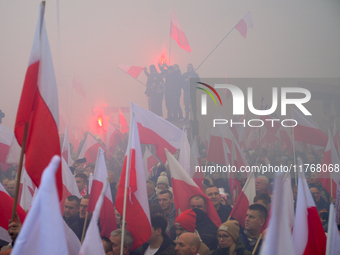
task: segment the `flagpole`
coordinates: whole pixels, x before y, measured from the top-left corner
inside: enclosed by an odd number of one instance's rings
[[[129,140],[127,150],[127,157],[125,173],[125,179],[124,194],[123,213],[122,226],[121,245],[120,254],[123,254],[124,242],[125,228],[126,210],[127,190],[129,173],[130,161],[130,155],[131,139],[133,124],[134,114],[131,110],[130,124],[129,135]]]
[[[11,222],[14,222],[16,216],[16,212],[18,199],[20,182],[23,164],[23,161],[26,144],[28,129],[29,122],[28,124],[28,121],[25,125],[24,133],[23,138],[21,149],[20,158],[19,162],[18,169],[15,192],[14,200],[13,205]]]
[[[136,78],[132,76],[129,74],[129,76],[130,76],[137,81],[145,86],[147,85]],[[128,74],[127,72],[126,72],[122,69],[118,67],[116,68],[118,68],[125,73]]]
[[[81,240],[81,244],[82,244],[84,239],[86,227],[88,218],[88,211],[86,211],[85,219],[82,233]]]
[[[259,243],[262,238],[262,233],[261,233],[258,239],[254,248],[252,252],[252,255],[254,255],[258,247]]]
[[[225,39],[234,29],[236,27],[234,26],[227,34],[217,45],[209,54],[203,61],[203,62],[196,68],[195,73],[199,68],[208,58],[216,49]]]

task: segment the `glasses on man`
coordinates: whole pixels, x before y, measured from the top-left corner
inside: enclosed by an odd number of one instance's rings
[[[227,235],[217,235],[217,239],[227,240],[226,239],[230,237]]]

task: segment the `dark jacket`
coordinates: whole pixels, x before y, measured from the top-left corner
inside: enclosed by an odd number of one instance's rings
[[[80,240],[81,240],[82,230],[79,224],[79,215],[77,214],[76,216],[68,218],[69,219],[65,219],[64,215],[63,218],[68,226],[69,226],[79,239]]]
[[[236,255],[251,255],[251,252],[247,250],[246,250],[244,245],[241,241],[239,237],[236,243],[236,247],[235,249]],[[229,255],[229,248],[217,248],[217,249],[207,254],[209,255]]]
[[[176,255],[177,252],[175,250],[175,244],[167,235],[163,235],[164,240],[163,241],[163,242],[156,253],[153,255]],[[147,249],[149,245],[148,243],[144,243],[143,245],[137,248],[134,252],[140,255],[144,255],[144,254]]]
[[[216,239],[217,231],[217,227],[210,219],[207,214],[202,211],[203,210],[197,209],[196,208],[192,210],[196,213],[196,229],[198,232],[200,236],[202,241],[207,245],[210,250],[213,250],[217,248],[218,242],[217,237]]]
[[[220,204],[220,207],[218,211],[217,209],[217,212],[220,218],[222,223],[226,222],[227,221],[230,214],[232,210],[231,206],[227,205]]]
[[[155,190],[154,192],[151,196],[151,197],[148,198],[149,205],[155,204],[159,204],[158,199],[158,197]]]
[[[248,238],[246,229],[245,230],[241,232],[239,236],[239,240],[244,244],[246,250],[253,252],[254,249],[257,241],[257,240],[255,237],[254,239]],[[259,242],[259,244],[256,250],[255,255],[258,255],[260,252],[261,247],[263,239],[262,238]]]

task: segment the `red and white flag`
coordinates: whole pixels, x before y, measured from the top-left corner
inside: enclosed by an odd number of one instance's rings
[[[197,142],[197,138],[195,137],[191,147],[190,155],[191,157],[191,165],[193,166],[193,170],[191,166],[190,170],[194,173],[193,175],[193,179],[194,181],[201,190],[204,191],[203,182],[205,179],[204,173],[199,171],[196,171],[196,166],[202,167],[201,159],[199,153]]]
[[[30,209],[35,191],[36,187],[27,173],[25,168],[23,166],[21,177],[19,190],[18,201],[20,201],[20,206],[26,211],[28,211]]]
[[[68,166],[72,166],[73,162],[74,162],[71,157],[70,147],[68,135],[68,126],[67,126],[65,131],[63,143],[61,151],[62,156],[65,160],[67,162]]]
[[[213,223],[218,227],[222,224],[221,221],[213,204],[211,201],[197,185],[190,177],[180,164],[171,153],[165,149],[167,158],[169,165],[171,176],[171,181],[173,190],[174,200],[175,206],[177,210],[184,211],[190,209],[188,201],[191,197],[195,195],[199,195],[205,197],[207,205],[207,214]]]
[[[172,11],[172,17],[170,31],[170,37],[174,39],[180,47],[190,53],[191,51],[188,41],[185,34],[184,33],[176,14],[175,13],[173,9]]]
[[[1,124],[0,125],[0,160],[1,170],[4,172],[8,169],[9,165],[10,164],[6,164],[6,160],[14,137],[14,134],[12,130]]]
[[[327,234],[326,255],[335,255],[340,254],[340,236],[338,230],[338,224],[336,223],[335,214],[336,214],[333,203],[331,203],[330,206],[329,213],[329,217],[327,233]]]
[[[62,215],[59,209],[59,199],[56,184],[56,173],[60,165],[60,156],[54,156],[49,164],[43,172],[39,189],[34,201],[17,238],[11,254],[14,255],[24,254],[31,255],[38,255],[49,254],[53,255],[62,254],[69,254]]]
[[[153,113],[142,108],[133,103],[132,104],[132,111],[134,112],[138,128],[140,140],[141,144],[153,144],[155,147],[157,156],[165,165],[166,157],[164,149],[168,149],[173,155],[181,145],[181,139],[182,131],[171,123],[167,121]]]
[[[244,229],[245,225],[245,222],[247,210],[248,210],[249,206],[253,204],[254,198],[256,196],[255,183],[255,179],[253,171],[248,177],[248,178],[243,188],[238,197],[230,214],[230,216],[237,220]]]
[[[120,108],[119,109],[119,118],[120,130],[122,134],[127,133],[129,132],[129,128],[127,124],[127,122]]]
[[[82,149],[79,154],[78,158],[84,158],[84,156],[87,160],[87,163],[95,163],[96,159],[97,159],[98,149],[101,148],[105,151],[106,151],[106,148],[98,142],[94,136],[90,133],[89,132],[84,142]]]
[[[126,227],[132,235],[134,240],[133,243],[132,250],[138,247],[147,241],[151,235],[151,223],[145,176],[142,157],[140,141],[138,131],[137,123],[134,116],[132,116],[131,130],[129,139],[129,143],[118,188],[116,200],[116,207],[120,214],[123,215],[124,193],[127,192],[126,209],[125,213]],[[135,114],[132,111],[131,114]]]
[[[60,202],[60,208],[62,213],[63,213],[65,201],[68,196],[73,195],[78,196],[76,197],[81,198],[81,196],[78,189],[75,178],[72,174],[72,173],[69,167],[64,158],[61,158],[62,164],[62,173],[63,185],[63,189],[62,198]]]
[[[90,223],[86,232],[86,234],[79,252],[79,255],[91,255],[95,254],[100,255],[106,255],[103,245],[101,238],[101,237],[98,226],[98,221],[101,210],[104,200],[105,194],[107,190],[108,186],[108,182],[106,180],[104,184],[104,185],[96,204],[95,207]]]
[[[150,151],[146,146],[146,148],[143,157],[143,164],[145,172],[147,177],[152,173],[153,168],[159,161]]]
[[[290,223],[291,208],[294,216],[294,209],[291,205],[290,201],[293,201],[291,186],[285,185],[284,173],[279,173],[274,180],[274,194],[272,199],[273,201],[270,217],[265,239],[261,247],[260,254],[261,255],[273,254],[278,255],[294,254],[294,251],[292,237],[292,229]],[[291,192],[291,200],[287,199],[287,195]]]
[[[144,69],[144,67],[128,65],[118,65],[118,69],[119,68],[128,74],[137,79],[137,78],[139,75]]]
[[[294,226],[293,235],[294,249],[295,255],[305,255],[309,254],[318,255],[324,255],[326,251],[326,236],[312,196],[305,178],[304,173],[299,171],[298,191],[297,195],[296,210]],[[299,167],[302,166],[302,162],[299,158],[298,163]]]
[[[74,78],[73,80],[73,84],[72,85],[75,90],[77,93],[85,98],[86,98],[86,92],[83,86],[83,84]]]
[[[90,194],[88,207],[87,211],[93,213],[95,209],[95,206],[97,202],[103,187],[108,177],[106,165],[104,155],[104,151],[100,148],[99,148],[95,167],[93,181],[92,180],[91,190]],[[100,220],[101,236],[105,236],[109,238],[112,231],[118,228],[117,227],[114,208],[111,191],[110,186],[106,190],[103,204],[100,213]]]
[[[247,30],[250,28],[253,28],[253,24],[251,15],[250,10],[235,26],[234,28],[237,29],[244,38],[245,39],[247,34]]]
[[[109,121],[108,120],[107,133],[107,147],[109,151],[113,154],[115,150],[119,144],[123,139],[123,134]]]
[[[12,211],[14,200],[7,192],[3,186],[0,181],[0,239],[8,242],[12,242],[12,240],[9,235],[8,232],[8,228],[10,218],[11,220],[12,215]],[[19,206],[21,205],[17,205],[17,213],[22,224],[24,222],[26,215],[25,211]]]
[[[332,174],[331,176],[330,173],[331,169],[327,169],[327,171],[321,171],[318,176],[320,181],[321,181],[322,185],[330,195],[336,196],[337,186],[337,182],[338,184],[340,179],[340,175],[339,171],[333,171],[336,169],[332,169]],[[329,135],[327,146],[325,150],[322,162],[322,166],[332,167],[335,168],[335,167],[340,165],[340,160],[331,135],[330,131],[328,131]],[[331,177],[332,175],[332,185],[331,182]]]
[[[328,139],[326,135],[313,123],[305,117],[297,110],[293,108],[292,107],[291,114],[291,118],[297,121],[298,125],[293,128],[294,132],[294,140],[297,141],[306,143],[319,146],[326,147]]]
[[[59,132],[61,132],[67,128],[68,124],[68,122],[65,114],[63,110],[59,104]]]
[[[28,67],[19,104],[15,125],[15,135],[20,145],[22,145],[24,135],[25,125],[28,124],[28,129],[26,146],[25,151],[25,167],[33,182],[39,187],[42,173],[49,163],[51,158],[55,155],[61,155],[60,143],[58,131],[59,116],[58,109],[58,94],[51,55],[44,20],[44,4],[40,4],[40,11]],[[59,166],[56,178],[59,195],[61,198],[62,188],[61,166]]]
[[[187,135],[184,129],[183,130],[181,138],[181,142],[179,156],[178,160],[181,165],[183,168],[188,174],[190,177],[190,146],[188,140]]]

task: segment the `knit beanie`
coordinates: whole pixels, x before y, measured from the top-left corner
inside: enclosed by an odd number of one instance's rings
[[[195,231],[196,223],[196,215],[194,211],[190,209],[184,211],[176,218],[175,222],[175,226],[179,226],[187,230],[192,233]]]
[[[239,222],[235,220],[229,220],[225,222],[219,227],[219,228],[217,232],[221,231],[225,231],[226,232],[230,235],[231,235],[234,240],[234,242],[236,242],[239,236]]]
[[[166,172],[162,172],[158,178],[157,181],[157,185],[161,183],[163,184],[167,184],[165,185],[169,186],[169,183]]]

